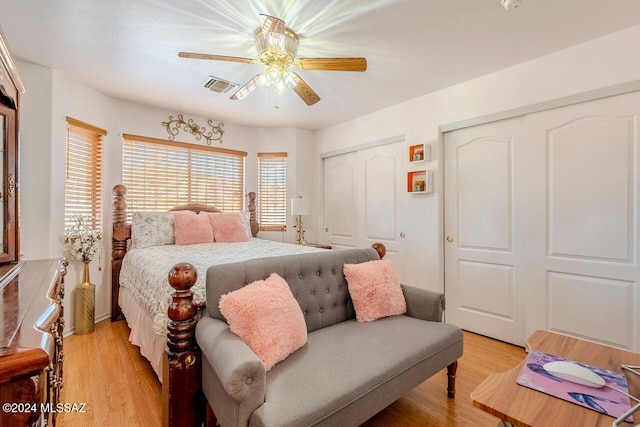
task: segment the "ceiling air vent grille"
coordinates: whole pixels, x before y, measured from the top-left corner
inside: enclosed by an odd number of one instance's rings
[[[239,86],[236,84],[214,76],[208,76],[202,84],[202,86],[212,91],[219,93],[226,93]]]

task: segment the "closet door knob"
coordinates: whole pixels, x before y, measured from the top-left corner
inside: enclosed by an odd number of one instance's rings
[[[407,235],[403,232],[401,232],[400,235],[401,238],[405,238],[406,236]]]
[[[454,241],[453,237],[451,236],[447,236],[446,240],[450,243]]]

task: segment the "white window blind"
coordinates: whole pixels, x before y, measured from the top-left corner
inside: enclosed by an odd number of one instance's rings
[[[102,137],[106,135],[106,131],[75,119],[67,117],[66,158],[65,201],[65,229],[74,225],[74,215],[88,216],[92,218],[92,227],[97,230],[101,230],[102,222]]]
[[[178,205],[193,203],[212,205],[223,211],[241,211],[244,206],[244,172],[246,152],[177,142],[125,134],[123,145],[123,183],[127,188],[127,196],[128,213],[141,212],[166,211]]]
[[[259,181],[257,203],[257,219],[260,225],[260,230],[267,231],[286,231],[287,199],[286,185],[287,181],[287,153],[258,153]]]

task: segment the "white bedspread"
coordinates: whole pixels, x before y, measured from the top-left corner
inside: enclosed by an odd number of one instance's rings
[[[251,238],[248,242],[228,243],[209,243],[183,246],[171,245],[132,249],[128,251],[123,260],[120,276],[120,285],[129,289],[136,299],[148,312],[153,319],[153,328],[156,333],[165,335],[167,323],[167,308],[170,301],[170,296],[173,289],[169,285],[167,276],[172,267],[179,262],[187,262],[193,265],[198,273],[198,279],[193,289],[195,293],[194,298],[197,303],[205,300],[205,282],[207,268],[213,265],[236,262],[256,258],[322,251],[322,249],[285,243],[276,242],[255,238]]]

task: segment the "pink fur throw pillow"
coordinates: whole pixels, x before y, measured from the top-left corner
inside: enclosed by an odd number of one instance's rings
[[[267,371],[305,344],[307,340],[307,330],[303,314],[288,285],[282,277],[274,273],[266,279],[254,282],[239,289],[221,296],[219,303],[220,310],[227,320],[231,331],[242,339],[262,361]]]
[[[201,243],[214,243],[212,226],[207,216],[195,214],[195,212],[185,211],[176,211],[172,213],[175,226],[175,241],[176,245],[187,245]]]
[[[406,314],[406,303],[394,264],[391,260],[374,260],[357,264],[345,264],[343,269],[356,314],[357,322],[373,321],[383,317]]]
[[[208,216],[212,227],[215,242],[241,242],[248,241],[249,239],[243,216],[240,212],[234,212],[230,213],[209,213]]]

